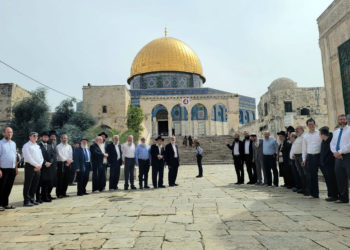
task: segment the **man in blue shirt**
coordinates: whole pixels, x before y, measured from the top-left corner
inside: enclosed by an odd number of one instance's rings
[[[11,139],[13,135],[13,130],[9,126],[3,130],[3,138],[0,142],[0,211],[3,211],[5,209],[11,209],[16,208],[8,204],[9,200],[9,196],[11,192],[15,178],[18,173],[17,163],[17,159],[16,144]]]
[[[146,141],[144,137],[142,137],[141,140],[141,144],[140,144],[136,147],[135,154],[136,165],[139,167],[139,181],[140,189],[143,189],[143,180],[144,182],[144,188],[148,189],[149,188],[148,183],[148,174],[150,166],[150,147],[145,143]]]
[[[267,180],[267,184],[268,186],[272,186],[272,178],[271,169],[273,172],[273,180],[274,186],[278,187],[278,182],[279,178],[278,173],[276,162],[276,154],[278,146],[278,145],[275,139],[270,137],[270,132],[265,130],[264,134],[263,145],[263,162],[266,173]]]

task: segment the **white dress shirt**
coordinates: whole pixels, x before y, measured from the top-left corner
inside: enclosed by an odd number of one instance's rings
[[[302,155],[303,161],[306,161],[306,158],[307,154],[319,154],[321,150],[321,146],[322,140],[320,136],[320,134],[318,130],[317,130],[313,133],[308,133],[304,134],[304,136],[302,146]]]
[[[234,142],[234,154],[235,156],[239,156],[240,155],[239,148],[239,142]]]
[[[117,153],[117,160],[121,159],[120,158],[120,155],[119,144],[113,144],[115,145],[115,149]]]
[[[135,158],[135,144],[133,143],[129,146],[128,142],[127,142],[123,144],[123,150],[122,148],[123,155],[122,157],[124,162],[125,158]]]
[[[68,161],[68,160],[73,161],[73,151],[71,145],[67,144],[65,144],[61,143],[57,145],[56,149],[57,157],[57,161],[63,162]]]
[[[340,141],[340,145],[339,143],[340,148],[338,151],[338,153],[342,154],[346,154],[350,153],[350,128],[348,125],[343,128],[343,130],[342,135]],[[335,131],[334,131],[332,140],[330,144],[331,151],[334,153],[335,152],[337,152],[336,147],[337,144],[340,131],[340,128]]]
[[[17,159],[16,143],[11,140],[7,141],[4,137],[0,142],[0,168],[4,168],[3,169],[7,168],[12,169],[16,167]]]
[[[30,141],[29,141],[25,144],[24,145],[22,151],[25,164],[26,163],[28,163],[34,167],[42,166],[42,165],[44,161],[41,149],[40,149],[39,145]]]
[[[103,144],[98,144],[99,147],[103,154],[106,154],[105,145],[105,143],[101,143]],[[103,159],[103,164],[107,164],[107,159],[105,156]]]
[[[173,148],[174,152],[174,158],[178,158],[178,153],[176,148],[176,144],[174,143],[175,144],[171,144]]]
[[[245,143],[244,147],[245,145],[245,154],[248,155],[249,154],[249,150],[250,142],[249,140],[246,140]]]

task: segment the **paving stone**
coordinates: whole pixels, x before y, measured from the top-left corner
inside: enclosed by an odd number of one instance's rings
[[[163,237],[141,237],[137,238],[134,249],[138,249],[143,250],[143,249],[148,250],[154,250],[161,249],[161,246],[163,242]]]
[[[134,246],[135,242],[135,238],[119,238],[117,239],[110,239],[108,240],[104,243],[102,248],[104,249],[107,248],[130,248]]]
[[[187,241],[198,240],[201,238],[201,234],[197,231],[188,231],[180,230],[182,231],[176,230],[178,231],[166,231],[165,236],[165,240],[168,241]]]
[[[265,236],[255,236],[256,239],[264,246],[269,249],[320,249],[324,249],[324,248],[312,241],[308,239],[301,237],[295,237],[286,235],[286,236],[273,235],[267,236],[263,235]]]
[[[84,249],[100,249],[102,245],[103,245],[106,240],[104,239],[98,239],[92,240],[93,239],[89,240],[83,240],[81,243],[81,248]]]
[[[162,246],[162,249],[165,250],[201,250],[203,249],[202,244],[198,241],[183,241],[169,242],[165,241]]]

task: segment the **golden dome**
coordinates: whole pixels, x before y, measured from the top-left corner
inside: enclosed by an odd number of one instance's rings
[[[198,57],[192,49],[187,45],[183,42],[177,39],[169,37],[163,37],[154,40],[150,42],[141,49],[134,59],[132,64],[130,77],[128,78],[128,82],[136,75],[154,72],[171,71],[193,73],[200,75],[205,83],[205,78],[203,75],[202,66],[200,61]]]

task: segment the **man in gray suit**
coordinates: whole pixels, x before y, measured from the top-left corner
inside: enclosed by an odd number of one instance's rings
[[[256,134],[254,133],[252,133],[250,137],[251,137],[253,152],[253,165],[254,163],[256,167],[257,177],[257,183],[255,184],[260,185],[267,184],[266,172],[265,171],[263,164],[263,141],[262,139],[258,139]],[[262,171],[263,172],[264,182],[262,179]]]

